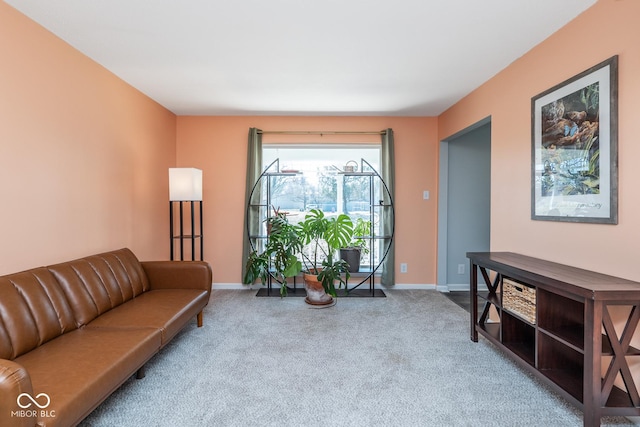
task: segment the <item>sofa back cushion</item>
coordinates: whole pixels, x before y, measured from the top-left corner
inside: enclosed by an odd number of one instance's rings
[[[54,277],[47,268],[37,268],[23,272],[0,277],[0,358],[12,360],[19,356],[56,337],[76,328],[76,324],[72,310],[66,299],[63,291]]]
[[[48,267],[60,284],[74,313],[78,327],[85,325],[98,316],[147,291],[149,287],[149,282],[139,261],[129,249],[122,249],[54,265]]]

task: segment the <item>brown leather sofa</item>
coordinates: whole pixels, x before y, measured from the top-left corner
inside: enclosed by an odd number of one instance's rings
[[[174,337],[188,322],[197,317],[198,326],[202,326],[202,311],[207,304],[211,293],[212,271],[205,261],[176,262],[168,261],[140,262],[129,249],[122,249],[63,263],[0,277],[0,426],[75,426],[132,375],[144,376],[143,365]]]

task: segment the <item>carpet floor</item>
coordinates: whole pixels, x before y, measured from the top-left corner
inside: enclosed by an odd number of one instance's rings
[[[386,298],[341,298],[332,308],[312,309],[300,298],[257,298],[252,290],[214,290],[204,316],[204,327],[197,328],[194,321],[147,364],[146,376],[143,380],[130,379],[82,422],[81,426],[386,426],[582,426],[582,413],[517,366],[483,338],[477,343],[470,342],[468,312],[438,292],[426,290],[388,290]],[[621,417],[602,418],[603,426],[634,425],[628,419]]]

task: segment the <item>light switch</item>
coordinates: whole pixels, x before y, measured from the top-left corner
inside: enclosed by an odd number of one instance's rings
[[[429,191],[425,190],[424,192],[423,190],[423,198],[424,200],[428,200],[429,198]]]

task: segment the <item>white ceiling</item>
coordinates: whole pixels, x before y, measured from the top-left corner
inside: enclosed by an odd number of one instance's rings
[[[593,4],[594,0],[243,0],[4,0],[177,115],[361,115],[436,116],[482,84]]]

